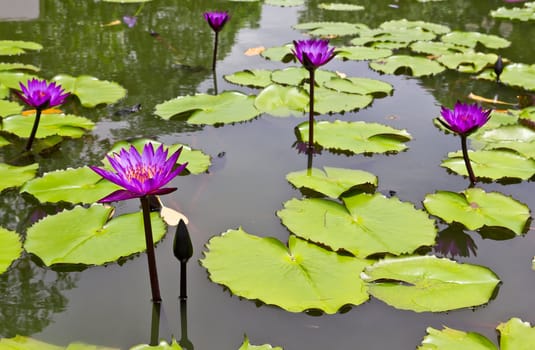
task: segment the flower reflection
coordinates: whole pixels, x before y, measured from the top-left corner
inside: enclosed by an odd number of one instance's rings
[[[469,257],[470,255],[477,256],[477,246],[471,236],[464,232],[461,227],[451,226],[450,227],[440,232],[437,237],[437,242],[433,249],[437,253],[441,254],[442,256],[451,258],[458,257]]]

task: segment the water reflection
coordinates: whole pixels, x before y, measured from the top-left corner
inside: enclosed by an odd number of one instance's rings
[[[464,225],[454,223],[445,229],[438,233],[436,243],[433,249],[436,253],[448,258],[477,256],[477,245],[470,235],[464,232]]]

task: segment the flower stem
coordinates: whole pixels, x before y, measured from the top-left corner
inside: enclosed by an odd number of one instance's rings
[[[161,302],[161,298],[160,294],[155,255],[152,232],[150,213],[149,200],[147,196],[140,197],[142,206],[145,235],[148,262],[150,282],[151,283],[152,299],[153,302]]]
[[[460,134],[461,138],[462,151],[465,164],[469,177],[471,185],[476,183],[476,178],[473,171],[469,157],[467,147],[467,136],[465,135],[461,135]]]
[[[37,131],[40,120],[41,113],[41,109],[39,108],[36,109],[36,114],[32,130],[30,135],[25,149],[27,150],[25,151],[30,151],[32,147],[33,142]]]
[[[315,69],[309,69],[309,129],[308,146],[308,150],[311,154],[314,149],[314,95],[314,91],[315,79],[314,75]]]
[[[214,47],[213,52],[212,69],[214,71],[215,71],[216,65],[217,56],[218,38],[218,33],[216,30],[215,32]]]

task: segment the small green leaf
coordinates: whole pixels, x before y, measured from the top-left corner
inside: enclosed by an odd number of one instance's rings
[[[298,30],[303,30],[308,31],[308,35],[319,36],[340,36],[355,35],[363,31],[368,31],[369,29],[366,25],[357,23],[337,22],[309,22],[305,23],[301,23],[292,27]]]
[[[271,78],[272,70],[251,70],[248,69],[228,75],[224,75],[224,79],[231,83],[244,86],[247,86],[255,88],[263,88],[267,86],[272,83]]]
[[[36,163],[25,166],[14,166],[3,163],[0,163],[0,192],[7,188],[13,187],[17,187],[23,185],[27,181],[35,177],[38,168],[38,164]]]
[[[405,55],[396,55],[370,62],[370,68],[380,72],[391,74],[406,73],[410,75],[418,77],[437,74],[445,70],[446,68],[435,61],[422,57],[417,57]]]
[[[528,6],[528,4],[532,4],[532,2],[523,4],[526,6],[522,7],[515,7],[511,8],[501,7],[494,11],[491,11],[491,16],[497,18],[502,18],[516,20],[524,21],[535,20],[535,6]]]
[[[392,55],[392,50],[388,49],[372,47],[362,46],[343,46],[336,49],[337,53],[336,57],[345,60],[373,60],[388,57]]]
[[[175,339],[173,339],[170,345],[165,340],[161,340],[159,344],[157,345],[140,344],[130,348],[129,350],[183,350],[183,348],[179,345]]]
[[[36,138],[45,138],[49,136],[56,135],[67,137],[76,138],[82,137],[87,131],[92,129],[95,125],[92,121],[87,118],[73,115],[55,114],[42,114],[36,136]],[[10,116],[2,120],[3,124],[2,130],[16,135],[23,138],[29,137],[35,120],[35,114],[26,116],[18,115]]]
[[[450,32],[450,28],[444,25],[429,22],[419,21],[412,21],[405,19],[401,19],[397,20],[393,20],[387,21],[381,24],[380,27],[385,30],[397,31],[400,29],[420,29],[437,34],[444,34]]]
[[[118,260],[120,258],[144,251],[146,248],[142,212],[122,215],[110,220],[114,209],[108,206],[94,205],[88,208],[79,207],[44,218],[36,223],[27,230],[27,236],[24,246],[27,251],[36,255],[48,266],[56,264],[71,264],[100,265]],[[166,232],[165,226],[158,213],[151,213],[151,222],[154,242],[160,241]]]
[[[418,41],[410,44],[410,49],[415,52],[420,53],[428,54],[438,56],[448,54],[463,53],[471,51],[471,49],[466,47],[444,42],[426,41]]]
[[[296,60],[291,50],[295,46],[292,44],[288,44],[280,47],[274,47],[268,48],[261,53],[260,55],[265,58],[274,61],[281,61],[287,63]]]
[[[126,89],[114,82],[103,81],[91,76],[84,75],[77,77],[75,77],[65,74],[55,76],[52,80],[58,83],[67,91],[77,96],[84,107],[94,107],[100,104],[112,104],[126,96]]]
[[[35,50],[37,51],[42,49],[42,45],[34,42],[24,41],[0,40],[0,55],[9,55],[7,56],[15,55],[19,55],[27,52],[25,50]]]
[[[273,116],[281,117],[285,117],[293,115],[298,116],[303,114],[309,102],[309,95],[301,88],[293,86],[283,86],[276,84],[271,84],[260,92],[256,98],[254,104],[257,110],[263,113],[267,113]]]
[[[24,336],[20,336],[18,335],[12,338],[0,338],[0,349],[5,350],[120,350],[117,348],[106,347],[100,346],[90,345],[78,342],[70,343],[67,347],[59,346],[54,345],[47,343],[31,338]]]
[[[440,38],[444,42],[468,47],[475,48],[478,43],[482,44],[488,48],[496,49],[503,48],[510,46],[511,42],[501,37],[494,35],[487,34],[483,34],[478,32],[468,32],[454,31],[445,35]]]
[[[367,282],[370,294],[390,305],[399,309],[421,312],[439,312],[481,305],[489,301],[500,281],[492,271],[484,267],[470,264],[461,264],[451,260],[437,258],[433,256],[414,256],[401,258],[383,260],[365,269],[362,278]]]
[[[466,332],[446,327],[442,330],[438,330],[430,327],[427,328],[427,334],[424,338],[421,346],[419,346],[417,350],[457,350],[461,349],[480,350],[498,350],[494,344],[485,337],[478,333],[472,332]]]
[[[467,53],[445,54],[437,58],[437,61],[451,69],[457,70],[464,73],[475,73],[479,72],[488,66],[493,66],[496,61],[498,57],[496,54],[488,53],[490,54],[485,54],[477,52],[470,52],[472,53]]]
[[[276,347],[274,349],[271,345],[267,344],[256,346],[258,345],[251,345],[247,336],[245,336],[242,344],[238,350],[284,350],[280,347]]]
[[[17,70],[30,70],[35,72],[39,71],[39,68],[33,65],[24,64],[20,63],[0,63],[0,71]]]
[[[342,256],[292,236],[289,239],[288,248],[281,242],[273,238],[263,238],[251,235],[240,229],[228,231],[211,239],[207,245],[208,250],[200,262],[208,271],[213,282],[225,285],[234,294],[244,298],[260,300],[267,304],[276,305],[290,312],[300,312],[311,309],[318,309],[330,314],[336,313],[343,305],[358,305],[369,299],[359,274],[369,262],[348,256]]]
[[[477,230],[484,226],[491,227],[504,227],[512,231],[518,235],[522,234],[527,222],[530,217],[530,212],[528,207],[512,198],[504,195],[498,192],[487,193],[479,188],[470,188],[460,193],[446,191],[438,191],[434,194],[430,194],[426,196],[423,202],[424,206],[429,213],[439,217],[448,223],[457,222],[462,224],[470,230]]]
[[[535,328],[531,326],[528,322],[524,322],[518,318],[512,318],[505,323],[501,323],[497,328],[500,334],[500,350],[531,350],[535,341]]]
[[[4,228],[0,227],[0,274],[6,271],[14,260],[15,260],[21,255],[22,251],[22,244],[19,235],[15,232],[8,230]]]
[[[318,3],[318,8],[326,10],[341,11],[360,11],[365,9],[365,7],[363,6],[353,4],[341,3],[320,3],[319,5]]]
[[[517,63],[506,65],[500,77],[500,81],[505,84],[514,86],[518,86],[528,90],[535,90],[535,64],[531,65]],[[490,80],[495,80],[496,76],[492,70],[481,73],[478,78]]]

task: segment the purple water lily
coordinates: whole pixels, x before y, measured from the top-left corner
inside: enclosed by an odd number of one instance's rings
[[[210,26],[213,30],[215,33],[219,32],[230,18],[230,17],[227,11],[210,11],[203,14],[205,19]]]
[[[186,163],[174,168],[182,149],[182,147],[174,153],[167,159],[168,152],[161,144],[155,151],[153,147],[152,143],[147,143],[144,148],[141,155],[133,145],[129,150],[123,149],[119,152],[107,157],[111,165],[115,169],[116,173],[94,166],[89,167],[94,171],[104,178],[124,188],[125,189],[118,190],[99,200],[101,203],[124,200],[134,198],[140,198],[149,195],[167,194],[177,189],[163,187],[175,177],[186,167]]]
[[[329,47],[329,41],[320,39],[308,39],[306,40],[302,40],[294,41],[294,49],[291,50],[295,56],[307,70],[311,70],[315,69],[327,63],[335,57],[334,47]]]

